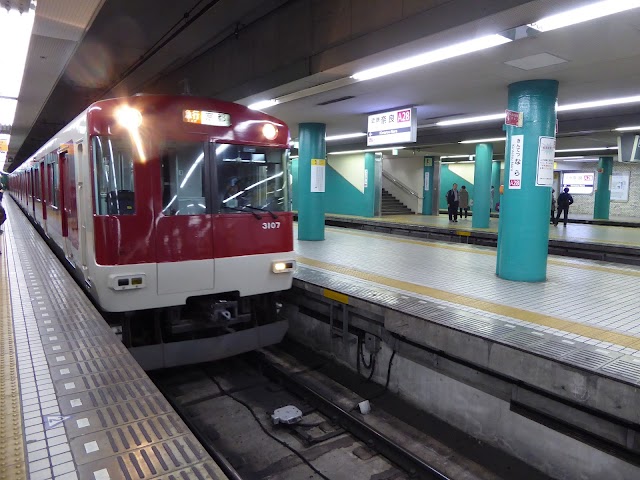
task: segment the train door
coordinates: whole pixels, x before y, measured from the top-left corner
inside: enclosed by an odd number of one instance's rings
[[[66,257],[74,266],[80,259],[78,258],[80,249],[79,234],[78,207],[76,188],[76,182],[77,184],[73,146],[71,144],[67,149],[59,153],[59,157],[61,181],[61,197],[62,227],[64,242],[64,249]]]
[[[159,147],[160,171],[160,194],[161,204],[157,210],[156,233],[157,277],[159,295],[212,290],[214,286],[213,236],[212,232],[213,224],[211,205],[208,193],[210,189],[210,153],[206,142],[168,141]]]
[[[46,177],[45,162],[41,161],[38,168],[39,174],[39,197],[41,205],[41,224],[46,234],[47,231],[46,219],[47,217],[47,204],[46,200],[47,196],[47,186]]]
[[[78,142],[76,149],[76,159],[77,170],[75,174],[77,188],[74,195],[73,201],[76,207],[76,220],[78,228],[78,241],[80,253],[80,261],[84,270],[87,266],[87,250],[86,239],[87,233],[86,220],[85,216],[87,211],[86,206],[82,203],[84,196],[83,188],[84,186],[83,178],[84,172],[83,166],[89,164],[85,158],[84,145]]]

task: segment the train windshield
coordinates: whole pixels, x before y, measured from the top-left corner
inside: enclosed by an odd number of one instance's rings
[[[288,211],[288,176],[285,170],[286,150],[277,148],[223,144],[216,144],[215,149],[215,162],[217,169],[218,192],[220,200],[217,205],[220,212],[227,212],[240,210],[249,212],[256,209],[275,211]]]

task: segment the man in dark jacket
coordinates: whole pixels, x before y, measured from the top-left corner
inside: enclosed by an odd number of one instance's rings
[[[459,193],[457,189],[457,185],[458,184],[454,183],[451,190],[448,191],[446,196],[448,207],[449,221],[457,222],[457,218],[459,205]]]
[[[569,193],[569,188],[565,187],[563,192],[558,196],[557,203],[557,214],[554,223],[555,226],[557,226],[562,212],[564,213],[563,220],[564,226],[566,226],[568,217],[569,206],[575,202],[572,197]]]

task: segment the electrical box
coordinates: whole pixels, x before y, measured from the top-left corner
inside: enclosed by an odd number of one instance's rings
[[[377,353],[381,348],[381,343],[380,338],[374,335],[369,333],[365,333],[364,343],[366,348],[369,353]]]

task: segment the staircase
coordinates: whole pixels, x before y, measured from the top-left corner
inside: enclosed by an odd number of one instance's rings
[[[397,199],[384,189],[382,189],[381,208],[381,215],[413,215],[414,213],[405,205]]]

